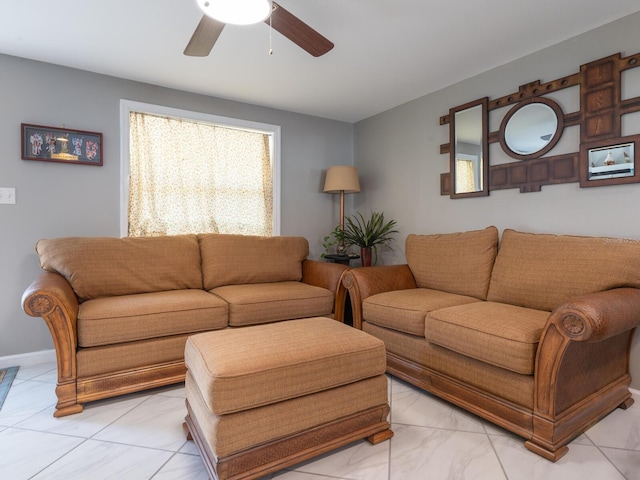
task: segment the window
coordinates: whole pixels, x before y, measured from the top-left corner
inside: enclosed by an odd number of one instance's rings
[[[123,155],[121,205],[121,235],[144,236],[210,232],[261,235],[279,235],[279,161],[278,157],[279,127],[246,122],[154,106],[123,101],[121,111]]]

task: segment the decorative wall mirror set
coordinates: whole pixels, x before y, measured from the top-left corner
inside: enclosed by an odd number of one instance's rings
[[[578,73],[543,84],[539,80],[519,87],[518,92],[491,101],[486,97],[451,109],[449,114],[440,118],[440,125],[449,124],[450,143],[440,145],[440,153],[450,155],[450,172],[441,175],[441,194],[457,198],[485,196],[492,190],[519,188],[522,193],[540,191],[543,185],[580,182],[580,187],[586,187],[640,182],[640,174],[634,165],[640,160],[640,134],[622,137],[622,115],[640,111],[640,97],[621,100],[622,71],[640,66],[640,53],[624,58],[619,53],[581,66]],[[566,127],[580,126],[580,144],[577,152],[546,156],[557,145]],[[544,96],[571,87],[579,87],[580,111],[565,113],[557,100]],[[488,145],[498,141],[504,153],[519,162],[490,165]],[[511,106],[503,118],[498,131],[488,132],[489,111]]]

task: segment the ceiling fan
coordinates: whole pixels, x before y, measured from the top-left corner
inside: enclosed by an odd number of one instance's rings
[[[262,14],[258,13],[258,17],[250,20],[236,20],[224,14],[220,14],[215,10],[222,1],[218,0],[196,0],[197,4],[205,13],[200,21],[184,51],[184,55],[191,56],[208,56],[226,24],[249,24],[263,21],[281,34],[313,56],[318,57],[325,54],[333,48],[334,44],[294,15],[275,2],[268,0],[259,0],[263,9],[267,8],[264,4],[268,5],[268,10],[263,10]],[[231,6],[237,6],[240,2],[236,0],[231,0]],[[247,13],[247,7],[243,5],[241,13]]]

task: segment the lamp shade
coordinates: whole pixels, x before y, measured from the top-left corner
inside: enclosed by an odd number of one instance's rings
[[[360,186],[356,168],[352,166],[332,166],[327,169],[326,177],[324,187],[324,193],[338,193],[342,192],[347,193],[355,193],[360,192]]]
[[[272,10],[272,0],[196,0],[196,2],[205,15],[226,24],[246,25],[258,23],[268,18]]]

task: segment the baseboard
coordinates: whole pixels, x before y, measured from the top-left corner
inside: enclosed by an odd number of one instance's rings
[[[15,366],[30,366],[48,362],[56,362],[56,356],[54,348],[49,350],[46,350],[0,357],[0,368],[5,368]]]
[[[636,399],[640,399],[640,390],[634,389],[635,388],[631,388],[629,389],[632,394],[635,400]]]

